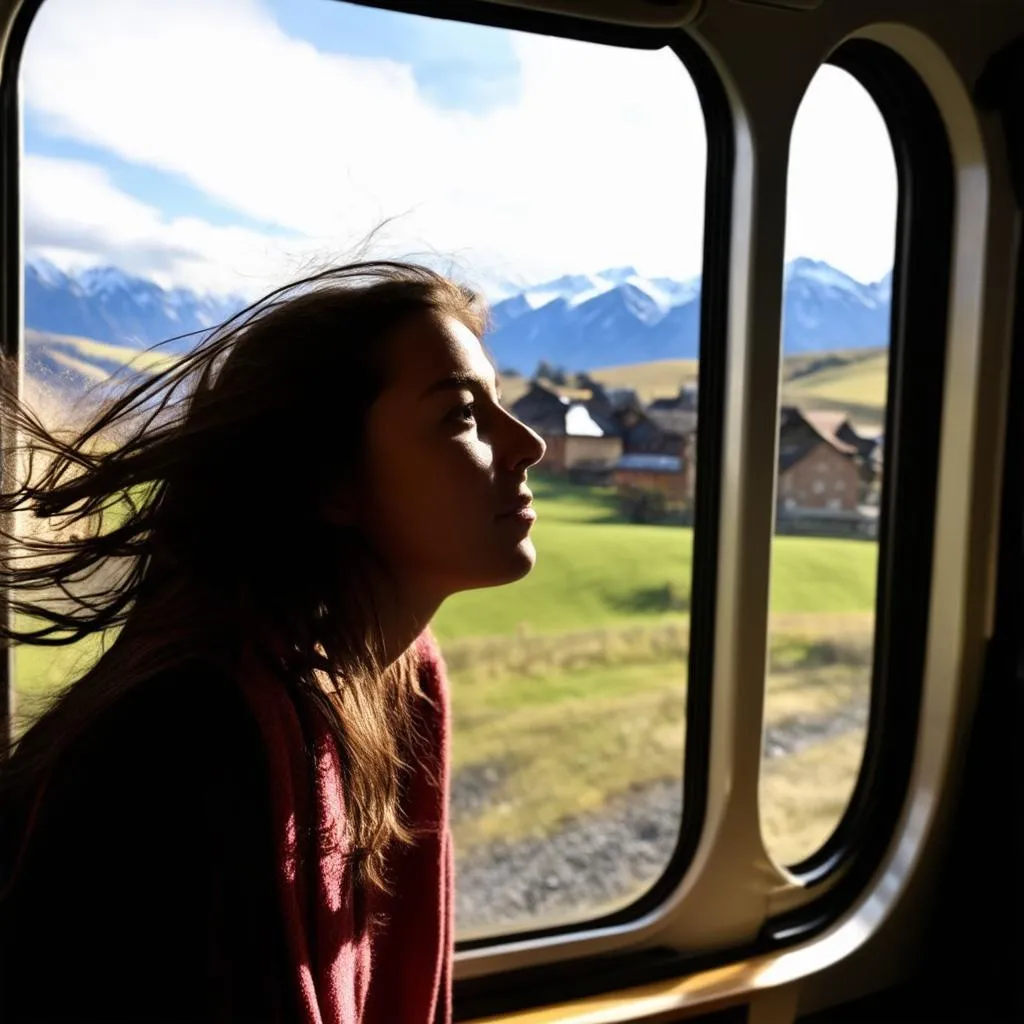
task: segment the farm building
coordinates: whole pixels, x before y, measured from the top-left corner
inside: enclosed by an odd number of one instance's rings
[[[881,471],[881,439],[859,433],[842,413],[813,411],[805,412],[793,407],[783,407],[780,429],[777,529],[781,532],[876,536],[878,524],[877,489]]]
[[[780,510],[819,509],[854,511],[861,502],[862,478],[862,460],[858,448],[851,442],[840,439],[837,433],[846,420],[841,414],[823,413],[806,413],[792,407],[783,408],[780,426],[778,498]]]
[[[650,409],[642,412],[630,410],[616,417],[622,436],[624,454],[668,455],[686,459],[697,429],[697,415],[694,411]]]
[[[698,385],[695,381],[682,386],[676,396],[667,398],[659,398],[652,401],[648,407],[649,411],[679,411],[696,412],[698,400]]]
[[[673,514],[688,513],[692,509],[693,485],[692,462],[685,456],[639,453],[622,454],[615,466],[612,478],[624,506],[629,506],[635,519],[647,521],[660,519]]]

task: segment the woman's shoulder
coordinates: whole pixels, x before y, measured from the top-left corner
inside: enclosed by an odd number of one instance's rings
[[[226,669],[195,659],[165,669],[139,681],[111,702],[82,737],[78,752],[112,754],[122,747],[139,748],[150,754],[169,748],[176,749],[183,759],[228,752],[233,745],[251,743],[258,738],[256,726],[236,679]]]
[[[97,809],[97,805],[134,806],[136,819],[144,807],[161,806],[168,815],[176,804],[194,801],[197,791],[212,791],[230,780],[235,787],[262,787],[266,770],[266,758],[259,731],[236,680],[224,669],[197,660],[168,668],[138,682],[111,701],[67,746],[56,760],[46,790],[67,810],[72,807]]]
[[[104,717],[103,727],[110,730],[128,726],[132,730],[150,727],[155,732],[172,739],[171,729],[178,730],[181,737],[196,740],[206,737],[216,738],[222,735],[223,730],[251,732],[256,728],[237,678],[225,668],[196,658],[162,670],[138,682],[113,703]]]
[[[201,1008],[236,999],[240,1007],[286,997],[286,962],[276,890],[274,837],[263,745],[240,688],[229,672],[201,662],[191,662],[146,677],[112,701],[55,762],[39,794],[33,828],[15,831],[4,927],[0,927],[0,956],[29,978],[11,998],[38,1012],[39,995],[34,988],[58,923],[63,944],[76,950],[66,995],[50,993],[61,1012],[40,1015],[65,1020],[77,1019],[66,1000],[83,1000],[97,1010],[88,1019],[131,1019],[124,1008],[141,1005],[157,991],[175,1019],[190,1019]],[[257,1013],[239,1010],[236,1019],[256,1019]],[[116,984],[111,981],[109,963],[117,963]],[[216,950],[215,967],[207,955]]]
[[[58,753],[28,795],[9,808],[13,836],[28,837],[28,852],[19,854],[21,840],[4,855],[27,856],[36,880],[48,878],[68,849],[76,849],[76,874],[115,884],[114,877],[135,879],[143,886],[143,872],[172,870],[183,878],[203,873],[198,861],[222,851],[259,842],[269,850],[271,833],[266,755],[256,726],[231,676],[207,664],[184,664],[143,679],[112,701]],[[34,891],[30,876],[26,891]]]

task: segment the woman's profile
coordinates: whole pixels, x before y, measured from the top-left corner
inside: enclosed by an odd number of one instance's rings
[[[7,642],[45,644],[104,641],[103,654],[36,719],[0,764],[0,1020],[292,1020],[341,1024],[445,1021],[451,1019],[452,855],[447,816],[448,704],[443,665],[427,628],[442,601],[459,591],[508,583],[528,573],[535,559],[527,472],[544,454],[544,442],[500,406],[495,371],[483,350],[484,310],[475,294],[423,266],[387,261],[355,263],[318,274],[269,295],[209,334],[191,352],[124,388],[73,438],[50,430],[10,394],[6,397],[4,439],[19,436],[22,467],[0,492],[6,539],[0,577],[12,607]],[[14,519],[28,512],[64,526],[52,533],[12,533]]]

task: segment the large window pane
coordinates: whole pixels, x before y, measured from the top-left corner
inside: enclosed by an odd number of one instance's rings
[[[776,861],[792,865],[817,851],[836,827],[851,797],[864,751],[872,665],[879,500],[883,474],[883,429],[887,388],[891,267],[895,241],[896,171],[891,143],[880,114],[865,89],[847,73],[827,65],[815,75],[797,114],[792,136],[787,207],[787,250],[782,337],[783,353],[775,540],[772,551],[770,646],[761,786],[761,824],[767,847]]]
[[[684,739],[705,138],[697,91],[671,51],[637,52],[310,0],[134,0],[47,0],[31,32],[21,72],[25,114],[26,372],[30,396],[59,424],[82,412],[86,385],[107,378],[147,344],[213,323],[252,295],[341,256],[383,220],[371,253],[422,259],[483,289],[495,313],[488,343],[500,370],[505,400],[549,441],[548,457],[532,481],[539,509],[537,570],[517,586],[459,596],[442,608],[435,625],[451,670],[455,723],[452,810],[458,861],[458,927],[463,937],[579,920],[622,906],[640,895],[662,872],[678,839]],[[99,649],[19,653],[16,685],[24,699],[72,680]]]

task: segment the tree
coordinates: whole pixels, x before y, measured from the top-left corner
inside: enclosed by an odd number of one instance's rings
[[[552,375],[555,369],[545,360],[540,360],[537,365],[534,375],[534,380],[552,380]]]
[[[546,360],[542,360],[538,362],[534,375],[534,380],[545,380],[558,386],[565,386],[568,382],[568,378],[564,368],[550,363]]]

